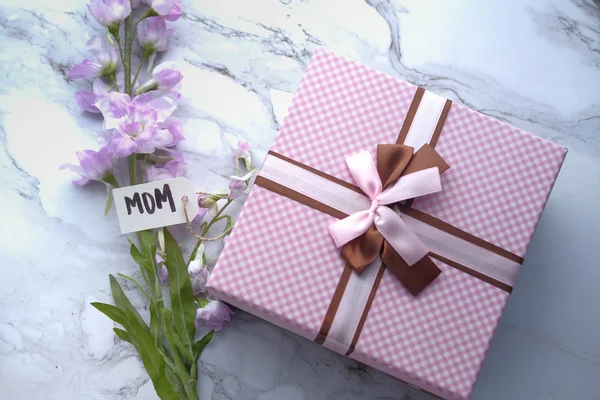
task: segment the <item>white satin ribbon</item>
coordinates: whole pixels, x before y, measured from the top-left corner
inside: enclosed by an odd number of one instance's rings
[[[415,153],[425,144],[431,143],[430,142],[446,102],[446,99],[430,91],[425,91],[414,117],[405,140],[403,144],[414,148]]]
[[[437,167],[428,168],[402,177],[393,185],[382,191],[382,184],[373,159],[369,151],[364,151],[345,159],[350,171],[356,183],[371,201],[370,206],[330,225],[329,232],[338,248],[363,234],[374,224],[382,235],[406,262],[408,265],[412,265],[427,255],[428,250],[400,217],[385,205],[428,194],[442,191],[439,171]]]
[[[408,227],[410,232],[416,235],[430,251],[465,266],[472,270],[493,278],[512,287],[521,265],[518,263],[477,245],[407,215],[395,211]],[[259,174],[265,178],[278,183],[290,189],[303,194],[346,214],[353,214],[370,207],[371,202],[369,198],[363,195],[272,155],[267,155]],[[352,273],[350,280],[357,275]]]
[[[362,316],[362,312],[366,306],[372,288],[376,279],[382,260],[378,258],[373,262],[359,275],[354,273],[351,274],[341,299],[340,303],[333,321],[323,345],[327,348],[342,354],[346,353],[353,338]]]

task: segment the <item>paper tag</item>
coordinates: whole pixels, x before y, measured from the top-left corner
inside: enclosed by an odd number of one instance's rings
[[[186,205],[189,218],[193,219],[200,210],[196,200],[195,185],[184,177],[171,179],[114,189],[113,193],[114,201],[122,234],[182,223],[186,223],[182,197],[187,196],[189,200]]]

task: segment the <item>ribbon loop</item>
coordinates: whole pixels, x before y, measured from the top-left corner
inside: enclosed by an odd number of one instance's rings
[[[403,176],[394,184],[376,196],[382,204],[390,204],[441,191],[442,189],[439,171],[437,167],[432,167]]]
[[[373,223],[376,214],[368,210],[364,211],[360,211],[334,223],[329,225],[328,230],[338,248],[342,246],[366,232]]]
[[[328,229],[337,247],[343,247],[341,254],[357,273],[361,273],[369,263],[383,251],[386,256],[385,263],[393,262],[390,268],[401,281],[406,280],[408,290],[415,295],[419,292],[439,274],[439,269],[427,258],[428,249],[402,219],[402,218],[386,205],[441,191],[440,174],[448,167],[432,148],[423,147],[414,158],[411,147],[400,145],[379,145],[378,150],[378,163],[377,167],[369,151],[364,151],[347,158],[346,162],[356,183],[371,200],[370,208],[350,215],[329,225]],[[405,269],[417,265],[422,266],[414,269],[418,275],[427,270],[427,277],[416,279]]]
[[[346,162],[353,177],[356,183],[365,194],[372,200],[382,191],[382,185],[376,167],[371,155],[368,151],[364,151],[347,158]]]

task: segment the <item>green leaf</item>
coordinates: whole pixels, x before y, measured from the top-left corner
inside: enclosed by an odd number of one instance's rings
[[[122,310],[112,305],[98,302],[92,302],[91,305],[98,310],[110,318],[110,319],[119,324],[126,327],[127,325],[125,314]]]
[[[167,366],[165,369],[165,374],[167,379],[174,391],[181,395],[182,397],[180,398],[186,399],[185,390],[184,386],[181,381],[177,375],[171,368]]]
[[[165,330],[165,335],[169,344],[172,349],[174,348],[185,357],[186,362],[191,365],[193,361],[191,352],[188,352],[188,349],[184,346],[176,332],[173,329],[172,315],[169,309],[163,308],[160,311],[163,325]]]
[[[214,330],[209,331],[205,336],[195,343],[194,344],[193,348],[194,352],[194,359],[195,359],[201,354],[205,347],[209,344],[212,339],[214,335]]]
[[[137,316],[129,309],[124,312],[130,324],[129,334],[137,344],[138,350],[145,368],[153,383],[154,389],[162,400],[177,400],[181,399],[173,389],[167,378],[165,369],[166,365],[162,355],[159,350],[154,344],[153,339],[145,325],[141,326],[137,321]]]
[[[124,274],[120,273],[117,275],[133,283],[138,289],[143,296],[149,301],[151,301],[151,299],[143,288],[134,278]]]
[[[156,239],[154,235],[151,230],[146,230],[138,232],[140,241],[140,246],[142,250],[142,253],[147,260],[153,260],[156,252]]]
[[[224,231],[228,231],[231,230],[233,225],[234,221],[232,217],[228,215],[224,215],[223,218],[227,219],[226,226],[225,225]]]
[[[107,193],[105,202],[104,215],[104,216],[108,216],[109,213],[111,209],[113,201],[113,197],[112,188],[110,185],[107,185]]]
[[[181,346],[177,344],[178,340],[179,340],[176,333],[173,328],[172,323],[171,313],[168,309],[164,308],[161,311],[162,324],[165,330],[165,334],[170,350],[171,356],[175,364],[175,369],[174,371],[184,385],[189,381],[189,376],[186,365],[182,361],[180,354],[180,350]],[[188,365],[192,365],[193,361],[190,354]],[[185,348],[184,353],[185,355]]]
[[[156,276],[155,255],[156,257],[156,239],[151,230],[146,230],[138,232],[138,237],[140,241],[140,249],[141,253],[135,255],[140,261],[136,260],[145,274],[148,285],[153,293],[153,298],[163,298],[157,290],[157,286],[160,286]]]
[[[142,276],[147,285],[152,289],[152,284],[149,278],[150,277],[151,279],[154,275],[154,271],[152,269],[152,265],[139,251],[135,245],[128,239],[130,243],[130,253],[135,262],[139,265]]]
[[[179,247],[176,241],[167,229],[165,229],[165,246],[166,258],[165,262],[169,275],[169,283],[174,326],[175,330],[186,349],[186,358],[192,358],[193,351],[192,350],[195,328],[194,324],[196,305],[195,307],[191,282],[188,275],[187,268]]]
[[[150,306],[150,328],[151,336],[153,337],[155,346],[157,347],[162,346],[162,336],[160,326],[160,318],[157,312],[155,303],[151,301]]]
[[[130,249],[130,253],[135,262],[142,268],[146,268],[147,266],[148,261],[146,259],[140,252],[135,245],[135,244],[131,243]]]
[[[129,335],[126,331],[119,328],[113,328],[113,330],[117,336],[121,339],[134,345],[136,345],[135,344]]]
[[[148,327],[141,317],[137,310],[133,306],[125,294],[114,276],[109,274],[110,283],[113,299],[116,306],[124,312],[126,316],[130,313],[135,320],[131,321],[128,316],[127,319],[131,325],[134,321],[141,327],[143,327],[148,331]],[[127,328],[130,326],[123,325]]]

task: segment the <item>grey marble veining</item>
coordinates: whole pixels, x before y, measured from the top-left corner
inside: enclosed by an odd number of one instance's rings
[[[598,3],[590,0],[492,1],[279,0],[184,0],[185,17],[172,25],[176,31],[171,49],[161,59],[174,61],[185,75],[179,117],[183,120],[187,139],[181,144],[190,165],[190,176],[202,190],[224,189],[232,169],[230,146],[240,138],[250,142],[259,161],[269,148],[314,49],[321,46],[407,80],[570,148],[570,152],[529,250],[527,258],[475,388],[473,399],[600,399],[600,291],[599,237],[600,233],[600,11]],[[85,41],[100,29],[87,13],[84,1],[0,1],[0,267],[0,397],[14,399],[156,399],[153,389],[133,348],[113,337],[112,323],[88,304],[92,301],[109,301],[108,273],[136,273],[124,238],[120,235],[114,214],[103,216],[104,188],[73,188],[69,174],[57,169],[62,162],[73,161],[75,150],[95,147],[101,119],[80,112],[72,94],[87,84],[67,81],[68,70],[85,55]],[[199,390],[202,399],[381,399],[426,400],[432,398],[382,373],[363,366],[240,311],[229,328],[219,334],[202,356]],[[148,307],[133,288],[127,288],[137,307]]]

